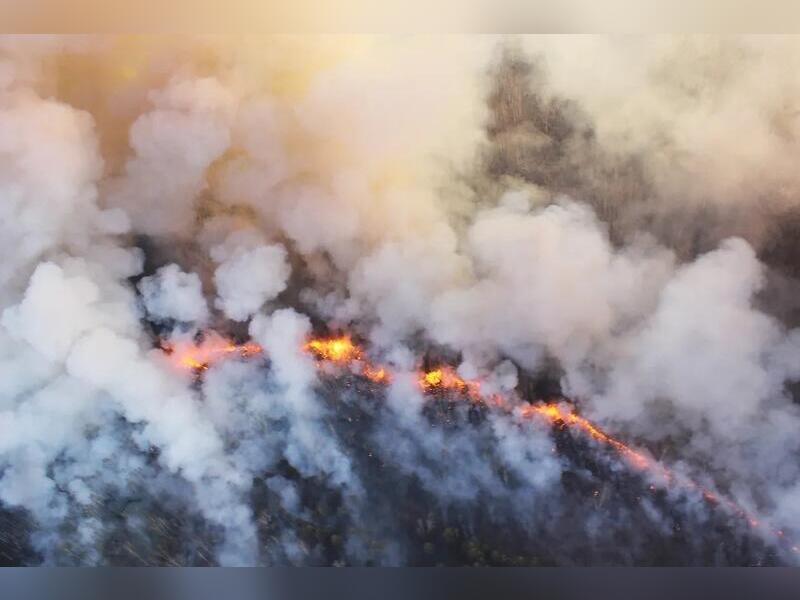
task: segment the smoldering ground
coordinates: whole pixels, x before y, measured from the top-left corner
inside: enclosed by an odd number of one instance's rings
[[[277,38],[3,38],[0,66],[0,184],[3,263],[0,267],[0,455],[4,561],[29,564],[793,564],[790,540],[798,537],[797,406],[793,397],[798,352],[795,236],[796,68],[800,47],[794,38]],[[568,397],[582,414],[683,477],[732,501],[782,536],[777,538],[693,491],[635,472],[614,450],[574,431],[466,400],[459,392],[419,389],[413,372],[440,363],[521,405]],[[345,370],[324,369],[302,348],[310,336],[348,332],[395,375],[387,386]],[[221,341],[258,343],[265,351],[176,369],[166,349]]]

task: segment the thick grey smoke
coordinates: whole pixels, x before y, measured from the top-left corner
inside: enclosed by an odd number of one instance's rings
[[[730,498],[773,527],[799,537],[798,409],[790,385],[799,378],[800,332],[795,327],[797,255],[782,216],[795,214],[797,124],[792,71],[800,46],[794,39],[489,39],[274,38],[262,39],[5,39],[0,45],[0,456],[0,503],[26,520],[31,533],[17,561],[54,564],[396,564],[449,562],[531,564],[539,557],[556,564],[645,563],[664,555],[695,563],[785,562],[792,559],[773,538],[747,530],[741,518],[706,506],[699,494],[638,473],[609,448],[526,416],[524,408],[561,390],[583,413],[674,471]],[[303,347],[310,336],[345,331],[361,339],[371,359],[392,368],[389,386],[317,362]],[[503,404],[475,403],[456,393],[423,393],[415,374],[442,359]],[[229,344],[249,340],[264,348],[257,356],[241,357]],[[184,348],[194,348],[209,364],[179,363]]]

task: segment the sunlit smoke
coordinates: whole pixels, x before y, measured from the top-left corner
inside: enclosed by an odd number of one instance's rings
[[[12,540],[2,549],[14,564],[652,564],[781,564],[796,561],[793,541],[800,536],[800,387],[800,206],[798,90],[800,43],[791,38],[321,36],[225,37],[0,37],[0,515]]]

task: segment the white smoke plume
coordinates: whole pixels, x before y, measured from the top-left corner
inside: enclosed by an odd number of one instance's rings
[[[153,275],[141,279],[138,286],[148,315],[155,320],[162,319],[173,319],[178,321],[203,323],[208,317],[208,306],[202,292],[202,282],[196,273],[184,273],[176,264],[170,264],[161,268]]]
[[[273,299],[285,289],[290,270],[286,260],[287,254],[282,245],[247,244],[243,239],[230,239],[238,237],[235,232],[222,244],[211,249],[211,258],[220,264],[214,272],[214,281],[218,296],[216,306],[222,310],[228,318],[237,321],[245,321],[257,312],[266,301]]]
[[[800,537],[800,469],[796,469],[800,415],[792,384],[800,378],[796,230],[798,180],[792,159],[799,135],[792,65],[800,58],[800,43],[787,38],[310,38],[122,38],[6,38],[0,42],[0,503],[29,533],[12,552],[20,563],[66,564],[396,564],[449,562],[524,564],[647,563],[655,548],[694,563],[794,562],[787,545],[748,529],[742,518],[708,506],[698,494],[632,471],[618,451],[528,417],[525,408],[556,396],[674,472],[730,499],[788,537]],[[419,387],[418,370],[444,361],[502,404],[431,394]],[[341,333],[357,337],[366,352],[350,370],[327,369],[304,346],[311,337]],[[370,360],[392,369],[388,385],[364,376]],[[209,358],[181,365],[186,346]]]

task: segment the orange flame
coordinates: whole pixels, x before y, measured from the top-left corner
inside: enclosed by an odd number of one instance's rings
[[[521,413],[524,417],[541,416],[554,425],[568,427],[578,430],[595,440],[613,448],[635,468],[646,471],[663,479],[665,484],[680,487],[686,490],[697,492],[711,504],[723,506],[732,514],[747,521],[752,528],[779,538],[784,538],[784,532],[779,529],[771,529],[765,525],[732,499],[722,497],[692,480],[678,475],[668,468],[602,431],[587,419],[575,413],[573,408],[565,409],[562,404],[553,403],[530,405],[523,408]],[[800,547],[793,545],[790,550],[800,554]],[[654,492],[656,487],[650,484],[649,489]]]
[[[350,337],[344,336],[328,339],[313,339],[306,344],[304,349],[315,355],[318,360],[325,360],[337,363],[348,363],[355,360],[359,360],[362,356],[361,350],[352,341]]]
[[[780,538],[784,537],[783,530],[771,530],[734,501],[720,496],[689,479],[677,475],[665,466],[608,434],[563,402],[550,402],[523,406],[519,413],[524,418],[541,418],[553,426],[571,429],[613,449],[633,467],[661,478],[666,485],[678,486],[698,493],[710,503],[725,507],[730,513],[746,520],[753,528]],[[200,372],[207,370],[210,364],[225,357],[237,354],[246,358],[260,353],[264,350],[256,343],[235,344],[216,334],[210,334],[199,344],[188,342],[162,343],[161,347],[176,366]],[[386,367],[372,364],[366,359],[364,351],[347,336],[325,339],[311,339],[302,348],[311,354],[322,364],[329,363],[349,367],[358,374],[375,383],[386,384],[393,378]],[[450,391],[466,395],[475,401],[481,401],[508,412],[513,409],[513,404],[506,398],[497,394],[487,397],[481,393],[480,381],[461,378],[451,366],[441,366],[428,371],[420,371],[417,378],[418,385],[426,393]],[[793,552],[800,553],[800,546],[790,546]],[[650,484],[649,489],[654,492],[657,488]]]
[[[469,395],[474,398],[480,396],[480,384],[478,381],[466,380],[460,377],[455,370],[447,366],[443,366],[426,372],[423,372],[419,375],[418,382],[421,388],[425,391],[452,391]]]
[[[171,364],[180,369],[188,369],[198,372],[206,371],[209,366],[223,358],[234,355],[238,355],[245,358],[261,353],[263,349],[257,344],[253,342],[248,342],[244,344],[236,344],[216,334],[208,335],[199,343],[186,340],[171,342],[161,342],[160,347],[169,357]]]
[[[391,379],[387,370],[383,367],[374,367],[368,363],[363,366],[361,374],[374,383],[388,383]]]
[[[537,415],[544,417],[553,424],[567,426],[579,430],[598,442],[611,446],[631,462],[633,466],[642,470],[651,468],[653,464],[649,458],[640,452],[636,451],[602,431],[587,419],[576,414],[573,409],[567,410],[557,403],[549,403],[545,404],[530,405],[523,408],[521,414],[526,417]]]
[[[319,361],[332,363],[341,366],[347,366],[360,375],[375,383],[387,384],[391,379],[389,372],[385,367],[374,365],[365,358],[365,354],[361,348],[355,344],[348,335],[325,339],[321,338],[313,339],[305,344],[304,350],[310,353]]]

